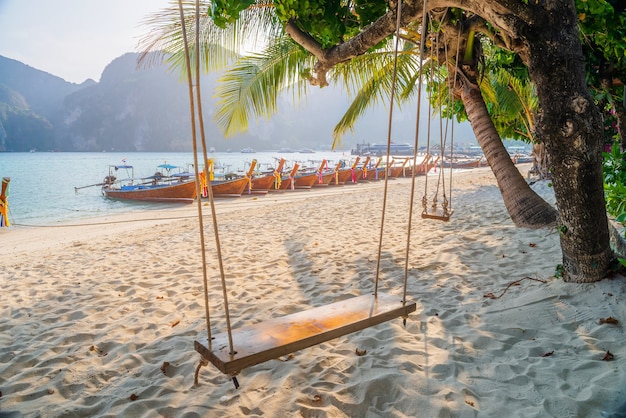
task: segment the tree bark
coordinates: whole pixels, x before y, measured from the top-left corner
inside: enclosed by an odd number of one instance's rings
[[[465,82],[461,92],[461,98],[477,140],[494,174],[506,208],[514,224],[519,227],[538,228],[556,225],[557,211],[531,189],[511,159],[499,135],[487,110],[485,102],[477,85]]]
[[[573,1],[561,2],[558,12],[543,14],[544,19],[536,22],[540,27],[529,29],[529,64],[530,75],[536,86],[541,112],[537,126],[538,137],[544,142],[551,161],[553,182],[559,214],[559,224],[560,240],[563,254],[564,280],[570,282],[595,282],[605,277],[612,255],[609,243],[608,223],[605,206],[602,173],[603,126],[601,113],[594,104],[585,82],[584,60],[576,26],[576,11]]]

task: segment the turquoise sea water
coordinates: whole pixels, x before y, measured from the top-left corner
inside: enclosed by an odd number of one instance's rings
[[[85,188],[75,191],[75,187],[100,183],[108,173],[108,166],[122,164],[123,159],[134,168],[134,177],[148,177],[156,171],[157,166],[166,163],[187,168],[193,161],[193,153],[68,153],[36,152],[34,153],[0,153],[0,177],[10,177],[9,202],[9,220],[13,225],[42,226],[117,213],[155,209],[163,209],[167,204],[120,201],[104,198],[98,186]],[[261,168],[273,167],[277,165],[276,159],[285,158],[290,166],[295,160],[301,165],[312,165],[325,158],[331,163],[350,158],[350,152],[319,151],[312,154],[295,152],[294,153],[260,152],[247,154],[238,152],[226,153],[214,153],[209,156],[215,159],[217,165],[227,166],[229,170],[234,171],[247,169],[252,159],[256,159]]]

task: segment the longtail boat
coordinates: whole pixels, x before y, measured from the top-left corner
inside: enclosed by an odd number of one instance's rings
[[[331,181],[335,178],[335,174],[341,167],[343,163],[339,162],[334,170],[323,170],[319,172],[317,182],[313,184],[313,187],[324,187],[329,185]]]
[[[332,185],[342,185],[349,181],[352,181],[353,176],[357,165],[361,158],[357,156],[352,166],[348,168],[341,169],[337,171],[335,177],[329,184]]]
[[[297,175],[294,177],[295,189],[311,189],[316,182],[317,182],[319,178],[319,174],[323,169],[326,164],[326,160],[324,159],[318,169],[312,172],[305,173],[305,174]]]
[[[281,178],[281,183],[279,189],[282,190],[295,189],[295,184],[294,179],[299,168],[299,164],[295,163],[291,171],[287,177],[283,176]]]
[[[159,171],[152,176],[138,179],[132,177],[133,167],[129,165],[113,165],[109,167],[109,175],[106,176],[102,184],[102,192],[106,197],[115,199],[139,201],[173,203],[189,203],[193,202],[196,196],[196,183],[194,179],[184,178],[183,177],[176,179],[170,176],[163,176]],[[129,178],[118,180],[115,175],[121,169],[125,170],[132,175]],[[167,168],[177,168],[172,165]]]
[[[367,170],[367,180],[378,180],[384,178],[384,168],[380,168],[380,164],[382,163],[383,157],[379,157],[374,167]]]
[[[244,177],[231,180],[221,181],[211,181],[211,188],[213,197],[240,197],[243,193],[245,189],[249,184],[251,180],[251,176],[257,162],[256,158],[252,162],[249,170]]]
[[[255,194],[267,194],[272,187],[276,188],[280,188],[279,182],[280,180],[280,174],[286,161],[285,159],[281,158],[276,169],[270,174],[258,177],[253,177],[250,184],[248,188],[248,193]]]
[[[367,166],[372,158],[369,156],[367,156],[364,162],[361,166],[355,168],[354,177],[354,178],[353,182],[355,183],[361,180],[367,179]]]
[[[144,185],[124,185],[119,188],[103,187],[103,193],[109,198],[129,200],[159,202],[174,202],[189,203],[193,202],[196,196],[196,185],[194,180],[182,183],[172,184]]]
[[[424,162],[419,164],[415,167],[415,176],[424,175],[425,175],[432,169],[437,166],[440,159],[439,155],[434,159],[431,157],[429,161],[425,163]],[[411,171],[408,175],[412,175],[413,168],[411,167]]]
[[[10,177],[2,177],[2,184],[0,194],[0,227],[6,227],[10,226],[8,218],[8,192],[10,180]]]
[[[478,159],[470,160],[455,160],[451,162],[449,161],[443,161],[443,167],[449,168],[450,167],[454,168],[467,169],[475,168],[483,166],[483,156]]]
[[[419,163],[414,166],[409,166],[405,167],[404,172],[404,177],[410,177],[413,175],[413,171],[415,171],[415,176],[425,175],[427,173],[434,167],[436,166],[439,160],[439,156],[435,159],[433,159],[433,156],[429,154],[426,154],[423,160]]]
[[[411,158],[405,158],[402,164],[400,165],[390,165],[389,170],[389,178],[396,178],[400,176],[403,172],[404,170],[406,165],[410,159]]]

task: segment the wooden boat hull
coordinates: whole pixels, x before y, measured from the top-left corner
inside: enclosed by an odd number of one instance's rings
[[[401,176],[405,172],[405,168],[404,166],[402,167],[391,167],[389,171],[389,177],[392,178],[397,178]]]
[[[163,202],[167,203],[172,202],[185,203],[189,203],[193,202],[196,196],[196,184],[194,180],[187,182],[155,186],[151,185],[139,186],[131,186],[123,187],[119,189],[115,188],[103,188],[103,192],[107,197],[116,199],[153,202]]]
[[[283,178],[281,183],[280,190],[301,189],[312,189],[313,185],[318,179],[317,173],[313,173],[313,174],[301,176]],[[293,181],[293,187],[291,186]]]
[[[446,168],[450,168],[450,165],[452,168],[463,169],[468,169],[480,167],[483,165],[481,160],[473,160],[475,161],[459,162],[455,162],[451,163],[447,162],[444,162],[443,166]]]
[[[364,178],[364,170],[361,168],[359,168],[355,170],[354,180],[353,183],[356,183],[360,181],[367,180],[367,179],[366,175]]]
[[[388,177],[391,178],[397,178],[405,173],[406,169],[406,165],[407,165],[410,159],[411,158],[405,158],[401,165],[395,164],[394,164],[393,160],[392,162],[388,168]]]
[[[292,183],[293,179],[289,177],[283,177],[281,183],[279,190],[288,190],[292,189]],[[294,185],[295,187],[295,182]]]
[[[368,170],[367,176],[367,180],[380,180],[384,179],[385,173],[385,169],[383,168],[378,168],[374,169]]]
[[[300,176],[296,176],[294,179],[294,184],[296,189],[310,189],[313,187],[314,183],[318,181],[318,172],[315,173],[307,174]]]
[[[255,178],[252,179],[252,187],[251,194],[265,194],[275,185],[276,177],[272,174],[261,177]]]
[[[238,178],[238,179],[223,181],[216,182],[212,182],[211,185],[213,197],[240,197],[243,193],[249,183],[248,177]]]
[[[317,181],[313,184],[313,187],[323,187],[328,186],[330,182],[334,179],[336,173],[332,172],[328,172],[330,173],[322,174],[321,179],[318,175]]]
[[[263,176],[257,177],[253,177],[251,181],[252,187],[251,194],[267,194],[272,188],[276,188],[277,177],[282,170],[286,160],[281,158],[277,168],[271,173]]]
[[[365,161],[358,167],[354,168],[353,184],[354,183],[356,183],[360,181],[366,181],[367,179],[367,173],[365,170],[370,161],[370,157],[366,157]]]
[[[423,164],[418,164],[415,168],[415,176],[422,176],[429,172],[429,171],[437,165],[436,162],[432,162],[427,165],[422,163]],[[413,167],[406,167],[404,174],[405,177],[412,177],[413,173]]]
[[[352,169],[348,168],[349,169],[344,169],[339,171],[337,174],[337,178],[333,177],[333,178],[329,184],[332,185],[342,185],[346,183],[347,181],[351,181],[352,175]]]

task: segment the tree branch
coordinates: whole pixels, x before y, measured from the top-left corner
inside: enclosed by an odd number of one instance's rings
[[[314,67],[315,75],[311,77],[310,81],[313,85],[328,86],[326,74],[335,65],[365,53],[371,48],[395,32],[396,28],[396,9],[397,5],[394,1],[390,10],[357,35],[346,42],[324,50],[319,43],[308,34],[299,29],[293,20],[286,24],[286,32],[299,44],[318,59]],[[521,54],[525,49],[522,35],[515,30],[515,23],[524,22],[528,25],[537,24],[535,14],[531,8],[516,0],[429,0],[428,5],[428,10],[440,9],[450,7],[463,9],[479,16],[484,22],[488,22],[502,34],[498,44]],[[402,6],[401,24],[406,25],[421,18],[423,13],[423,0],[406,0]],[[488,31],[486,27],[480,29],[496,43],[494,35]]]

